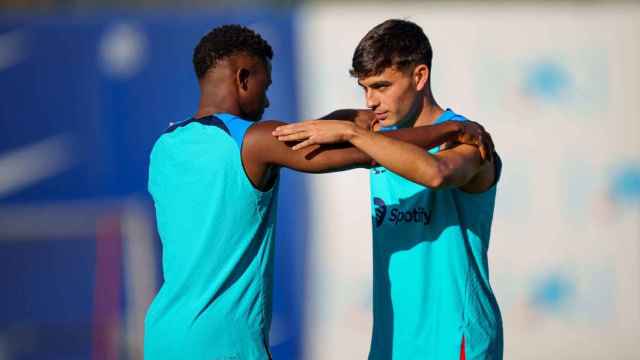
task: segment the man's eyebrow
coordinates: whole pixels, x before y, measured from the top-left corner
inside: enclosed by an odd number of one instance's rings
[[[391,82],[387,80],[378,80],[380,81],[376,81],[369,85],[371,87],[375,87],[389,85],[391,84]]]

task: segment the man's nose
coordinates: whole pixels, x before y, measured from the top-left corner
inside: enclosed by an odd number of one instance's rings
[[[375,96],[374,92],[370,90],[367,90],[366,95],[366,103],[367,107],[373,110],[375,110],[375,108],[379,106],[379,101],[377,97],[378,96]]]

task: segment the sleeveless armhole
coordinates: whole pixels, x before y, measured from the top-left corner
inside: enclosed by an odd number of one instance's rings
[[[276,175],[267,189],[260,189],[250,179],[246,169],[242,155],[244,140],[247,130],[256,122],[251,122],[230,114],[220,113],[215,115],[215,117],[219,118],[225,125],[228,129],[229,133],[236,143],[240,151],[240,160],[244,175],[247,181],[255,191],[262,193],[267,193],[274,189],[277,182],[278,176]]]

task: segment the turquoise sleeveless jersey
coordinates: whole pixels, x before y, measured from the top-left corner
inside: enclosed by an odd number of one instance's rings
[[[241,145],[245,132],[252,123],[228,114],[217,114],[206,118],[188,120],[172,126],[156,141],[151,154],[148,187],[155,204],[158,230],[162,244],[164,282],[149,308],[145,322],[144,356],[146,360],[164,359],[225,360],[269,359],[268,336],[271,319],[271,303],[273,276],[273,243],[276,213],[277,185],[265,193],[255,189],[245,173],[241,160]]]
[[[369,359],[374,360],[459,360],[462,340],[464,336],[466,360],[502,360],[502,324],[500,312],[489,282],[487,255],[496,191],[495,185],[484,193],[470,194],[457,189],[433,190],[409,181],[382,167],[371,168],[370,176],[372,200],[374,281],[373,296],[373,333]],[[447,109],[436,121],[456,120],[465,121],[462,117]],[[496,162],[499,176],[500,164],[499,158]]]

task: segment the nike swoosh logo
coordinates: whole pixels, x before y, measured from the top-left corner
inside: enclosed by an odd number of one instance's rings
[[[21,148],[0,154],[0,198],[6,197],[45,179],[56,175],[72,167],[74,161],[70,137],[65,134],[60,134],[49,138],[42,141],[21,147]]]

